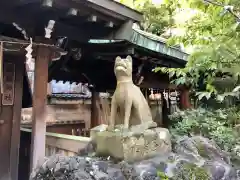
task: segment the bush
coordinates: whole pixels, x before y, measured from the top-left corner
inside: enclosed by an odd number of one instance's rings
[[[200,135],[212,139],[223,149],[227,151],[232,152],[237,145],[240,141],[239,136],[233,127],[236,121],[239,121],[240,113],[234,108],[223,109],[213,110],[209,110],[201,108],[194,109],[183,111],[179,111],[170,116],[170,120],[173,121],[173,125],[170,130],[175,140],[180,136],[189,135],[187,136],[196,135]]]

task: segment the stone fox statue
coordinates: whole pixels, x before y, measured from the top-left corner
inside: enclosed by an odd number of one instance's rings
[[[150,109],[147,102],[140,89],[140,88],[135,85],[132,80],[132,60],[131,56],[127,56],[126,59],[121,59],[121,57],[117,57],[115,61],[114,70],[115,75],[117,80],[117,85],[116,89],[112,98],[111,109],[111,114],[109,126],[108,130],[113,130],[116,125],[123,125],[123,129],[132,129],[136,128],[141,131],[146,129],[153,128],[157,126],[153,121]]]

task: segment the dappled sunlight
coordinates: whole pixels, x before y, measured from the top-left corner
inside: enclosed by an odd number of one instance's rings
[[[201,12],[195,9],[189,8],[179,8],[178,10],[177,8],[176,14],[174,18],[174,19],[177,25],[178,24],[183,24],[190,20],[191,19],[195,16]]]

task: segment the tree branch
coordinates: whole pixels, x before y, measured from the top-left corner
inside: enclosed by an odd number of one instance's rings
[[[204,2],[215,5],[221,7],[223,7],[225,10],[226,11],[233,15],[237,20],[240,24],[240,18],[233,10],[233,6],[228,5],[224,5],[215,1],[208,0],[204,0]]]

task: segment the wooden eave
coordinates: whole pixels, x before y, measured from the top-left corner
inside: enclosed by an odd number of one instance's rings
[[[129,43],[130,42],[141,47],[152,51],[157,53],[162,54],[168,57],[172,57],[173,59],[177,59],[185,62],[186,63],[189,56],[189,54],[177,47],[167,45],[167,40],[156,35],[143,31],[139,29],[134,28],[132,29],[131,38],[129,39]]]
[[[109,34],[115,32],[125,24],[130,21],[131,23],[136,22],[140,22],[142,19],[142,14],[121,4],[111,0],[14,0],[10,3],[5,0],[5,3],[1,2],[0,13],[0,23],[11,24],[14,22],[18,24],[21,28],[25,29],[29,36],[33,38],[36,36],[42,36],[44,39],[44,29],[47,25],[49,20],[53,20],[56,22],[52,33],[52,39],[62,36],[69,37],[67,38],[81,42],[86,42],[92,38],[101,38],[109,36]]]
[[[160,47],[158,51],[158,49],[154,49],[150,47],[145,47],[144,45],[132,42],[126,41],[118,41],[100,40],[96,40],[96,43],[91,43],[85,46],[85,47],[89,47],[91,49],[96,49],[96,51],[91,55],[93,56],[97,59],[108,59],[114,61],[115,57],[118,56],[124,56],[131,55],[137,59],[142,60],[146,60],[151,61],[151,63],[156,65],[170,67],[176,67],[180,68],[185,66],[187,61],[185,59],[181,59],[181,56],[172,56],[165,53],[162,53]],[[177,49],[172,49],[178,51],[176,52],[181,52],[181,51]],[[165,46],[166,46],[165,43],[160,42]],[[90,52],[91,50],[87,51]],[[185,53],[181,53],[184,54],[185,56]]]
[[[165,39],[150,33],[140,30],[141,29],[132,28],[128,39],[122,40],[112,40],[104,39],[106,40],[96,39],[91,39],[89,42],[93,44],[97,44],[100,46],[109,46],[107,45],[108,43],[110,47],[112,45],[123,44],[125,41],[125,44],[131,44],[136,48],[146,52],[151,55],[161,59],[161,57],[171,60],[183,65],[184,66],[187,62],[187,60],[189,56],[186,52],[177,47],[167,45],[167,40]]]

